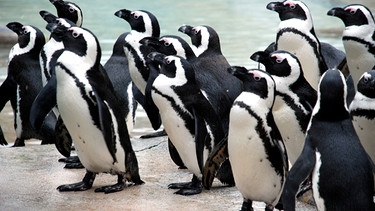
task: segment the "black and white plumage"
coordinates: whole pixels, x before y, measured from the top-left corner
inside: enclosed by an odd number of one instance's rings
[[[355,84],[358,83],[362,74],[372,69],[375,65],[375,37],[374,33],[375,29],[375,25],[374,18],[370,10],[366,6],[358,4],[351,4],[342,8],[338,7],[330,9],[327,14],[331,16],[335,16],[339,18],[344,22],[345,28],[342,35],[342,39],[346,54],[346,58],[348,67]]]
[[[228,70],[234,75],[243,81],[243,91],[237,98],[233,104],[230,114],[230,118],[228,140],[228,155],[231,163],[236,186],[241,193],[244,199],[241,210],[252,210],[252,201],[261,201],[266,203],[266,210],[272,210],[279,201],[287,174],[288,170],[288,160],[287,155],[281,135],[275,122],[272,112],[272,108],[275,98],[275,83],[271,76],[266,72],[255,69],[248,70],[243,67],[233,67]]]
[[[168,56],[158,53],[149,54],[153,62],[150,67],[150,70],[160,65],[160,73],[155,79],[152,86],[151,95],[154,102],[159,109],[160,114],[164,127],[169,138],[177,150],[184,164],[193,174],[193,178],[192,182],[186,183],[172,183],[169,187],[175,189],[181,189],[175,193],[184,195],[199,194],[202,190],[201,178],[203,165],[208,155],[217,143],[223,139],[224,135],[220,119],[212,105],[198,85],[194,70],[188,61],[179,56]],[[231,174],[227,175],[218,175],[219,180],[225,183],[230,183]]]
[[[254,53],[250,58],[261,63],[265,66],[266,71],[273,77],[276,85],[276,94],[275,101],[272,112],[276,123],[282,135],[287,150],[289,162],[293,165],[302,151],[304,144],[306,130],[311,117],[312,111],[317,99],[317,92],[310,85],[305,78],[299,61],[297,57],[286,51],[280,50],[269,53],[262,51]]]
[[[375,135],[375,76],[375,70],[371,70],[364,73],[360,79],[357,86],[357,91],[355,96],[349,107],[350,115],[351,115],[353,124],[359,138],[363,146],[374,163],[375,161],[375,143],[374,139]]]
[[[69,1],[59,0],[50,0],[51,3],[55,6],[57,13],[58,17],[63,18],[65,18],[71,21],[77,25],[78,27],[82,26],[83,20],[83,13],[80,7],[75,3]]]
[[[6,99],[11,101],[12,105],[14,105],[15,125],[17,139],[14,144],[16,146],[24,146],[26,139],[36,138],[42,140],[42,144],[54,143],[54,124],[57,118],[52,114],[48,115],[44,123],[39,130],[35,130],[31,127],[29,119],[30,109],[34,100],[39,92],[42,88],[42,81],[38,55],[45,42],[45,38],[42,32],[37,27],[22,24],[17,22],[12,22],[7,24],[7,27],[18,34],[18,43],[13,46],[9,54],[8,72],[8,76],[4,84],[7,84],[7,88],[2,91],[8,91],[4,95]]]
[[[312,18],[308,7],[304,3],[300,1],[287,0],[282,2],[272,2],[267,5],[267,9],[277,12],[279,15],[280,21],[275,44],[275,50],[285,50],[297,56],[302,66],[305,77],[312,87],[316,90],[321,75],[328,69],[324,59],[321,53],[321,49],[319,40],[315,33]]]
[[[344,76],[338,69],[329,69],[322,76],[319,84],[318,97],[307,131],[304,149],[289,173],[284,188],[282,201],[285,210],[295,210],[295,196],[301,182],[305,180],[309,175],[312,175],[312,182],[313,196],[318,210],[374,210],[373,193],[374,184],[371,164],[366,152],[361,144],[353,126],[347,106],[346,99],[347,90]]]
[[[142,184],[143,182],[139,176],[137,160],[131,144],[124,117],[120,108],[111,83],[105,71],[100,65],[101,51],[97,38],[89,30],[78,27],[73,27],[67,28],[61,25],[49,27],[54,27],[53,32],[63,40],[65,49],[58,59],[55,67],[56,77],[56,99],[60,114],[72,138],[79,158],[83,165],[87,171],[83,180],[78,183],[67,185],[62,185],[58,187],[58,191],[82,191],[91,188],[96,174],[101,172],[114,174],[118,176],[118,180],[117,184],[110,186],[106,186],[96,189],[97,192],[103,192],[107,193],[119,191],[126,187],[126,181],[132,182],[136,184]]]

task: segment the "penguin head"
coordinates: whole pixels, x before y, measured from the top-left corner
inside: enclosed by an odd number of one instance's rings
[[[333,8],[327,12],[327,15],[332,16],[338,17],[342,20],[346,27],[353,26],[371,25],[374,26],[374,18],[371,12],[368,8],[363,5],[359,4],[352,4],[342,8],[338,7]]]
[[[76,24],[70,20],[65,18],[60,18],[47,11],[42,10],[42,11],[39,12],[40,16],[48,23],[54,23],[61,24],[67,27],[74,26],[76,26]]]
[[[51,32],[61,39],[64,45],[64,49],[72,52],[76,54],[81,57],[85,57],[89,59],[94,63],[97,64],[100,62],[101,54],[101,50],[98,41],[96,37],[92,32],[87,29],[75,26],[70,27],[66,27],[62,25],[57,25]]]
[[[116,16],[125,20],[128,22],[132,30],[136,31],[140,33],[145,34],[145,36],[159,37],[160,35],[160,27],[157,18],[151,13],[147,11],[143,10],[138,10],[132,11],[125,9],[123,9],[116,12],[115,11],[115,16]]]
[[[374,69],[364,73],[361,77],[357,85],[357,91],[369,98],[375,98],[375,69]]]
[[[261,98],[265,99],[271,97],[271,99],[274,99],[275,87],[275,83],[273,79],[267,72],[257,69],[246,69],[245,67],[237,66],[232,66],[228,68],[228,72],[240,79],[243,83],[243,91],[247,92],[251,92],[257,95]]]
[[[36,51],[40,51],[45,42],[45,38],[41,30],[34,26],[28,25],[24,25],[18,22],[11,22],[6,25],[7,27],[18,35],[18,44],[20,48],[25,48],[26,52],[28,52],[32,50]]]
[[[272,2],[267,5],[266,8],[272,11],[278,12],[280,20],[283,21],[291,19],[297,19],[305,21],[306,20],[311,20],[311,16],[310,12],[308,8],[304,3],[300,1],[286,0],[287,1],[279,2]]]
[[[343,74],[337,69],[329,69],[322,75],[318,86],[318,99],[313,111],[313,118],[317,118],[321,120],[328,121],[338,121],[349,117],[349,112],[347,106],[346,100],[347,94],[347,87],[345,78]]]
[[[250,58],[255,61],[262,63],[265,67],[267,72],[273,76],[280,77],[287,77],[294,80],[292,82],[296,81],[303,73],[301,69],[301,65],[297,57],[287,51],[283,50],[278,50],[270,53],[263,51],[259,51],[254,53]]]
[[[193,69],[189,62],[185,59],[179,56],[174,55],[170,55],[168,56],[157,52],[153,52],[148,55],[149,58],[160,66],[160,74],[165,75],[167,78],[180,81],[179,82],[174,84],[179,84],[183,85],[184,84],[189,80],[195,80],[195,77]]]
[[[194,51],[197,57],[202,54],[206,52],[216,52],[221,54],[221,50],[219,37],[217,33],[212,27],[203,25],[199,26],[193,27],[189,25],[184,25],[182,26],[177,30],[187,35],[191,38],[191,42],[194,47],[195,47]]]
[[[71,21],[76,25],[78,26],[82,26],[83,18],[83,14],[81,8],[76,4],[75,3],[61,0],[50,0],[50,1],[55,7],[57,11],[58,16],[61,18],[65,18]]]
[[[195,57],[195,55],[189,44],[183,39],[181,37],[173,35],[167,35],[163,36],[158,39],[151,37],[147,37],[143,39],[139,42],[145,45],[150,45],[154,47],[156,51],[166,55],[177,55],[189,60],[189,58]]]

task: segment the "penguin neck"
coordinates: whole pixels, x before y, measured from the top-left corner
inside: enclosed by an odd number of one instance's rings
[[[362,38],[366,40],[371,40],[375,30],[375,26],[374,24],[370,24],[368,25],[364,25],[360,26],[354,25],[346,27],[345,26],[345,30],[343,32],[343,38],[346,37],[355,37]]]
[[[303,20],[292,18],[294,19],[290,19],[282,21],[281,21],[279,25],[279,29],[290,28],[296,28],[297,26],[297,29],[307,34],[314,30],[313,27],[313,23],[311,19]]]
[[[30,34],[30,40],[25,47],[21,47],[19,43],[15,44],[12,48],[9,54],[9,61],[11,61],[15,56],[19,56],[30,52],[32,51],[36,44],[36,35],[34,34]]]

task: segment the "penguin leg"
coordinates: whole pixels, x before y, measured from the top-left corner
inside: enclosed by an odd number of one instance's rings
[[[62,192],[65,191],[84,191],[90,189],[92,186],[96,175],[94,172],[86,171],[86,173],[82,181],[77,183],[62,185],[61,185],[56,189]]]
[[[25,140],[20,138],[16,138],[15,142],[14,143],[13,147],[21,147],[25,146]]]
[[[253,211],[252,202],[251,200],[244,198],[241,209],[241,211]]]
[[[113,185],[105,186],[95,189],[95,192],[104,192],[105,194],[117,192],[123,190],[126,186],[126,179],[124,175],[125,174],[118,174],[118,179],[117,183]]]
[[[274,210],[274,206],[271,204],[266,204],[265,211],[273,211]]]
[[[65,158],[61,158],[57,161],[66,163],[65,167],[63,168],[72,169],[79,169],[84,168],[84,167],[80,161],[78,157],[79,156],[70,156]]]
[[[173,189],[180,189],[174,194],[185,195],[193,195],[198,194],[202,192],[202,181],[196,177],[194,174],[191,182],[181,183],[172,183],[168,185],[168,188]]]

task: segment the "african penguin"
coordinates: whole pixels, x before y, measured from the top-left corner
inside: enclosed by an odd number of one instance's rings
[[[269,53],[263,51],[255,52],[250,58],[261,63],[265,66],[265,70],[271,75],[274,80],[276,85],[275,102],[272,110],[274,118],[283,138],[287,150],[289,162],[293,165],[302,151],[304,144],[306,130],[311,116],[312,111],[317,99],[317,94],[304,77],[303,71],[300,63],[297,57],[287,51],[280,50]]]
[[[374,184],[371,164],[366,152],[361,144],[353,126],[347,106],[346,99],[347,90],[344,76],[338,69],[329,69],[322,76],[318,88],[318,99],[313,111],[311,119],[308,126],[304,148],[301,154],[289,172],[284,188],[282,199],[283,205],[285,210],[295,210],[295,196],[301,182],[312,174],[312,182],[313,196],[318,210],[374,210],[373,193]]]
[[[140,179],[137,160],[131,144],[124,117],[121,110],[114,92],[113,87],[105,71],[100,64],[101,50],[96,36],[86,29],[78,27],[74,27],[66,28],[64,25],[48,25],[52,28],[52,32],[61,38],[65,47],[63,52],[58,59],[55,67],[56,79],[56,99],[60,114],[72,138],[79,158],[83,165],[87,171],[85,176],[81,182],[67,185],[62,185],[57,188],[60,191],[83,191],[91,188],[94,180],[97,173],[110,173],[118,176],[118,182],[114,185],[106,186],[98,188],[94,191],[108,193],[120,191],[126,187],[126,181],[132,182],[136,184],[143,184],[144,182]]]
[[[17,138],[13,146],[25,146],[25,139],[29,139],[34,138],[42,140],[42,144],[49,144],[54,143],[54,126],[56,118],[52,113],[48,115],[40,130],[35,130],[31,127],[29,119],[31,105],[39,92],[42,88],[42,81],[39,60],[39,53],[45,42],[45,38],[42,32],[36,27],[28,25],[23,25],[18,22],[12,22],[7,24],[7,27],[18,34],[18,43],[13,46],[9,54],[8,73],[10,80],[8,85],[10,85],[8,92],[11,94],[16,94],[16,103],[14,115],[14,123]],[[10,100],[14,100],[11,95]],[[13,85],[15,81],[16,86]]]
[[[363,146],[374,163],[375,161],[375,143],[373,137],[375,137],[375,132],[374,128],[375,124],[375,91],[374,93],[375,85],[375,70],[371,70],[364,73],[360,79],[357,86],[357,92],[354,98],[349,107],[350,115],[351,115],[353,124],[359,138]]]
[[[171,183],[168,188],[179,189],[176,194],[188,195],[197,194],[202,191],[201,177],[203,165],[208,155],[218,141],[224,138],[223,128],[219,117],[211,104],[207,99],[204,93],[196,83],[195,73],[188,61],[178,56],[167,56],[156,52],[149,55],[152,61],[149,65],[151,70],[160,66],[160,72],[153,82],[151,94],[153,101],[159,109],[160,114],[164,127],[169,138],[177,150],[184,164],[193,175],[192,181],[187,183]],[[231,177],[231,172],[221,178],[218,176],[219,180],[225,183],[232,184]]]
[[[279,15],[280,21],[278,31],[276,37],[275,50],[285,50],[297,56],[302,66],[305,77],[312,87],[316,89],[321,75],[328,69],[324,59],[321,53],[321,49],[319,40],[315,33],[312,18],[308,7],[304,3],[300,1],[287,0],[282,2],[272,2],[267,5],[267,9],[277,12]]]
[[[252,69],[248,70],[243,67],[232,67],[227,70],[243,81],[243,91],[237,98],[233,104],[230,114],[228,141],[228,155],[231,163],[236,186],[241,193],[244,199],[241,210],[252,210],[252,201],[261,201],[266,203],[266,210],[272,210],[279,201],[287,174],[288,170],[288,159],[282,138],[277,126],[276,126],[272,112],[272,107],[274,103],[276,89],[274,79],[267,73],[257,69]]]
[[[328,11],[327,15],[338,17],[344,22],[345,28],[342,35],[342,39],[346,54],[346,58],[350,73],[353,78],[355,84],[359,83],[360,78],[364,72],[371,70],[375,65],[375,27],[374,18],[371,12],[368,8],[363,5],[357,4],[351,4],[342,8],[338,7],[332,9]]]
[[[59,18],[65,18],[71,21],[76,25],[80,27],[81,25],[82,27],[83,19],[83,13],[80,7],[75,3],[69,1],[59,0],[50,0],[50,1],[55,7]]]

